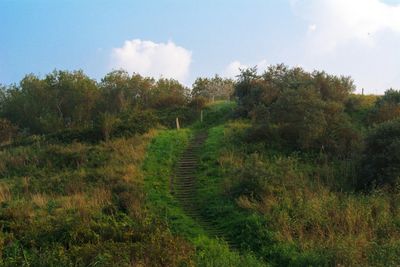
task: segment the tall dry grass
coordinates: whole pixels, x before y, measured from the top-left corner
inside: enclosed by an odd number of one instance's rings
[[[6,184],[1,183],[0,186],[0,204],[4,202],[7,202],[11,200],[11,193],[8,185]]]
[[[400,243],[400,191],[395,192],[382,190],[373,192],[369,194],[340,190],[330,184],[335,182],[335,176],[341,172],[332,168],[339,167],[333,164],[326,165],[321,168],[296,157],[263,155],[261,152],[250,155],[243,149],[227,145],[222,149],[218,160],[226,178],[224,182],[225,189],[228,193],[238,180],[250,181],[250,185],[257,179],[257,196],[242,195],[236,198],[236,204],[241,208],[261,214],[268,221],[269,229],[276,234],[277,239],[286,244],[295,244],[303,251],[316,251],[334,259],[335,264],[347,266],[367,266],[371,264],[371,255],[379,253],[377,262],[382,262],[385,253],[391,249],[396,250]],[[382,252],[376,252],[376,247],[393,246],[392,248],[387,248]],[[339,177],[337,182],[341,184],[343,179]],[[327,179],[332,180],[328,184]]]

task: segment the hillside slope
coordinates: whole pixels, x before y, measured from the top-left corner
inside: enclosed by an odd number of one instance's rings
[[[353,166],[345,160],[330,158],[322,154],[302,153],[271,145],[268,140],[251,140],[251,120],[235,118],[235,104],[231,102],[217,102],[204,109],[204,121],[180,130],[159,129],[131,137],[118,137],[105,141],[89,143],[75,141],[62,143],[53,139],[37,139],[25,144],[3,147],[0,153],[0,221],[2,228],[0,239],[1,265],[8,266],[237,266],[396,266],[400,262],[399,191],[376,190],[368,193],[355,191],[344,185],[354,174]]]

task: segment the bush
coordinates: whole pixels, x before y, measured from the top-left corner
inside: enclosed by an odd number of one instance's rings
[[[372,123],[380,123],[398,118],[400,115],[400,91],[390,89],[385,92],[384,96],[383,96],[376,101],[375,106],[372,111],[369,117],[369,121]]]
[[[199,96],[197,97],[192,98],[191,102],[189,103],[189,107],[190,107],[198,111],[204,108],[207,102],[207,99],[205,97]]]
[[[68,129],[47,135],[45,140],[66,143],[71,143],[75,141],[95,144],[102,140],[107,141],[112,138],[121,137],[130,137],[136,134],[144,134],[157,125],[158,120],[154,113],[149,111],[140,112],[138,111],[128,111],[118,115],[114,115],[109,113],[104,113],[100,114],[94,123],[94,127],[86,127],[78,129]]]
[[[358,188],[371,188],[371,187],[387,185],[391,187],[395,186],[400,180],[400,119],[386,122],[379,125],[369,134],[366,140],[366,147],[363,154],[362,169],[358,182]]]
[[[236,113],[250,117],[253,122],[253,130],[249,130],[249,139],[257,141],[266,140],[282,144],[293,150],[310,151],[316,152],[325,151],[342,155],[350,155],[358,145],[359,134],[352,126],[345,111],[345,104],[350,94],[355,89],[351,79],[347,77],[340,77],[329,75],[323,72],[317,72],[309,73],[300,68],[289,68],[284,65],[271,66],[263,75],[258,75],[256,69],[249,69],[242,72],[236,85],[235,95],[238,100],[238,109]]]
[[[176,126],[175,122],[176,118],[179,118],[180,126],[182,127],[186,127],[192,123],[197,119],[198,112],[192,109],[185,107],[177,107],[173,108],[168,108],[163,110],[159,110],[157,111],[157,115],[159,119],[160,124],[169,128],[175,128]]]
[[[0,118],[0,144],[2,143],[9,142],[16,136],[17,132],[17,127],[11,124],[11,122],[6,119]]]
[[[98,131],[100,131],[102,136],[105,141],[108,141],[116,126],[121,123],[121,120],[115,115],[106,112],[99,115],[98,120],[96,126]]]
[[[132,111],[130,112],[125,112],[120,115],[120,123],[116,123],[115,129],[111,133],[111,137],[132,136],[136,134],[143,134],[147,132],[157,124],[158,120],[156,116],[153,112],[149,111]]]
[[[46,136],[46,140],[52,142],[71,143],[75,141],[79,142],[96,143],[100,140],[101,140],[101,132],[89,127],[83,127],[85,128],[77,129],[69,129],[63,130],[53,133],[50,134]]]
[[[239,253],[229,250],[228,245],[218,240],[212,239],[207,238],[203,236],[199,236],[195,241],[197,248],[198,253],[196,255],[196,266],[205,267],[224,266],[228,266],[235,267],[233,266],[259,267],[266,266],[259,260],[253,255],[247,253],[241,256]]]

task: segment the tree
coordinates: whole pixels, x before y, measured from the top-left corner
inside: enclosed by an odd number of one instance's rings
[[[54,107],[59,118],[63,123],[65,127],[73,127],[90,122],[93,118],[95,106],[99,96],[99,92],[95,81],[91,79],[81,71],[67,72],[69,71],[53,71],[52,73],[47,75],[44,80],[48,92],[52,97]]]
[[[233,93],[234,89],[234,81],[230,79],[224,79],[217,75],[212,78],[197,78],[194,83],[192,87],[192,94],[191,92],[192,97],[201,97],[205,98],[209,100],[229,100]]]
[[[319,91],[323,100],[327,101],[331,101],[344,103],[355,89],[354,81],[349,77],[342,76],[338,77],[339,76],[330,75],[324,72],[313,71],[312,78],[315,84],[315,86]]]
[[[54,71],[43,79],[31,74],[25,76],[18,86],[12,86],[6,91],[2,106],[2,115],[13,123],[23,129],[27,129],[32,133],[47,133],[62,129],[76,127],[81,127],[88,124],[92,121],[94,114],[94,109],[98,100],[99,92],[95,81],[86,76],[82,71],[69,72],[67,71]]]
[[[151,92],[150,106],[157,109],[172,108],[180,107],[184,106],[189,103],[189,89],[182,85],[177,80],[171,79],[166,79],[162,78],[157,81]]]
[[[7,89],[5,85],[4,87],[1,83],[0,85],[0,112],[2,111],[2,107],[6,98],[6,91]]]
[[[154,86],[155,81],[151,78],[145,78],[138,74],[133,74],[131,77],[126,71],[120,70],[116,70],[107,74],[101,81],[100,88],[102,96],[102,100],[100,109],[107,112],[116,113],[122,112],[135,107],[147,107],[149,104],[151,91]]]
[[[43,80],[33,74],[29,74],[23,78],[18,86],[16,85],[10,86],[5,93],[5,95],[2,107],[2,116],[3,116],[14,124],[18,125],[22,129],[26,129],[33,133],[38,133],[42,132],[42,125],[41,120],[47,115],[51,114],[51,109],[50,105],[52,100],[52,97],[46,89],[46,86]],[[59,124],[55,124],[55,127],[59,127]]]

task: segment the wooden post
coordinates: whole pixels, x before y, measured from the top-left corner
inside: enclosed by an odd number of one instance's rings
[[[176,127],[178,131],[180,128],[179,119],[180,118],[176,117]]]
[[[202,124],[203,120],[203,110],[201,110],[200,117],[200,121]]]

